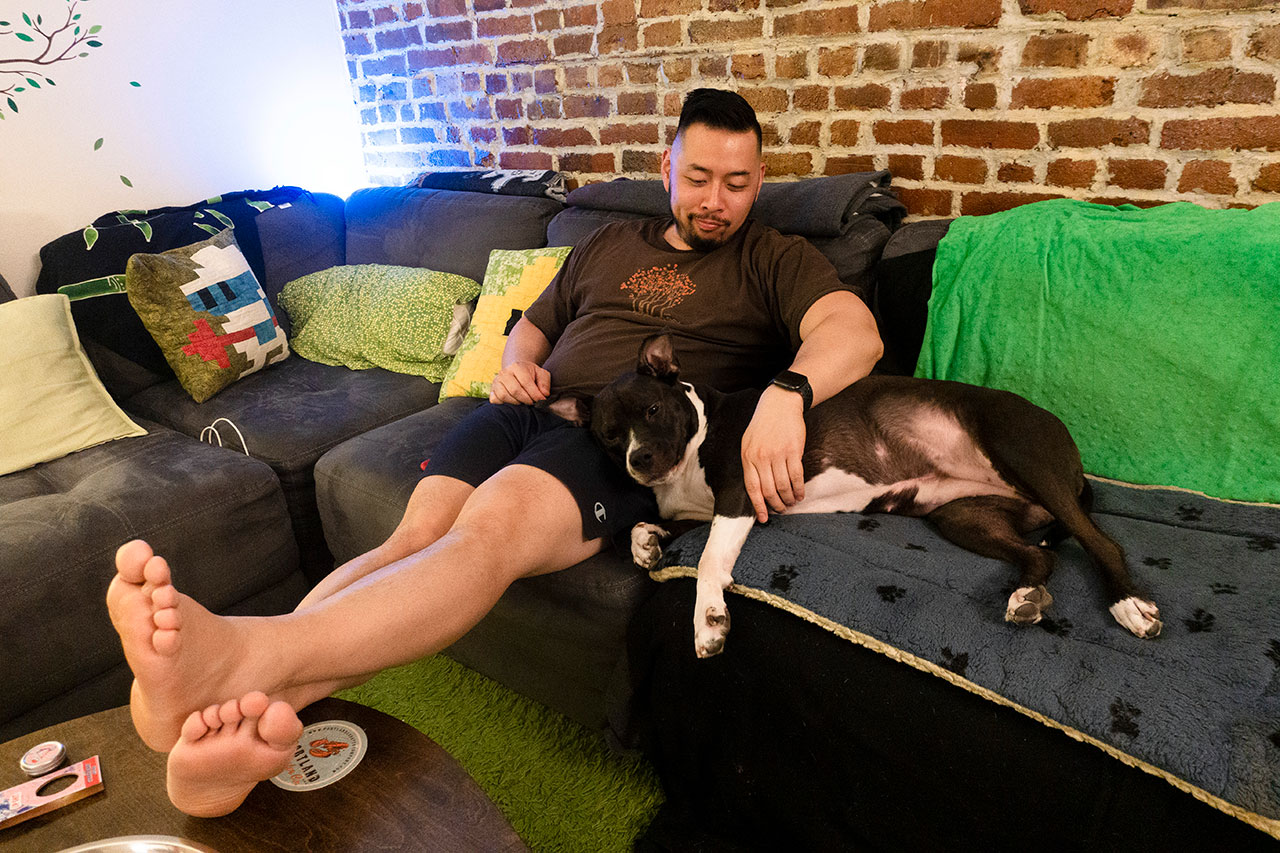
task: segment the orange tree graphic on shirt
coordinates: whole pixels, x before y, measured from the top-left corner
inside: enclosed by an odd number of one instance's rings
[[[636,272],[621,285],[621,290],[630,292],[634,310],[664,319],[670,319],[666,311],[681,303],[686,296],[693,294],[697,289],[689,277],[677,272],[677,264],[671,264],[663,267],[654,267]]]

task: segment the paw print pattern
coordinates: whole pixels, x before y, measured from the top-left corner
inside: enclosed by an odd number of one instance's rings
[[[906,550],[923,552],[927,553],[928,549],[924,546],[909,543],[905,546]]]
[[[1280,640],[1274,639],[1270,640],[1269,648],[1266,654],[1277,667],[1280,668]]]
[[[883,600],[888,603],[895,603],[901,598],[906,595],[907,590],[894,585],[885,585],[876,587],[876,591]]]
[[[1194,522],[1200,520],[1203,515],[1203,508],[1190,505],[1180,505],[1176,512],[1179,519],[1184,522]]]
[[[789,565],[781,565],[773,573],[770,582],[772,588],[784,593],[790,590],[791,582],[797,577],[798,573],[796,567]]]
[[[1260,552],[1266,552],[1275,550],[1280,545],[1280,541],[1268,536],[1251,537],[1247,542],[1247,546],[1251,551]]]
[[[1276,731],[1270,735],[1270,740],[1275,747],[1280,748],[1280,731]]]
[[[1055,618],[1045,614],[1037,625],[1054,636],[1065,637],[1069,635],[1073,627],[1073,623],[1069,619],[1063,618]]]
[[[1211,631],[1216,620],[1214,615],[1202,609],[1197,609],[1193,614],[1191,618],[1184,621],[1189,631],[1195,633]]]
[[[1140,732],[1136,719],[1142,714],[1140,709],[1125,702],[1118,697],[1110,707],[1112,721],[1111,730],[1116,733],[1136,738]]]
[[[880,522],[873,518],[863,518],[857,525],[859,530],[870,532],[876,530],[880,526]]]
[[[1212,583],[1210,588],[1215,595],[1235,595],[1239,593],[1237,585],[1226,583]]]
[[[1158,558],[1154,557],[1148,557],[1143,560],[1143,565],[1154,567],[1163,570],[1167,570],[1171,568],[1172,562],[1171,558],[1163,557]]]
[[[966,672],[969,659],[968,653],[954,653],[950,647],[944,647],[941,651],[942,658],[941,665],[944,668],[964,678]]]

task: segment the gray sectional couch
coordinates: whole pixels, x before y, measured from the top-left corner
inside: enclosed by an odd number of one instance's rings
[[[200,405],[120,339],[119,294],[72,303],[77,329],[94,366],[117,402],[151,431],[147,436],[116,441],[0,478],[0,573],[10,594],[0,614],[4,636],[17,638],[0,663],[0,738],[10,738],[42,726],[126,702],[129,675],[102,603],[115,548],[132,537],[146,538],[170,560],[178,586],[218,613],[269,614],[287,610],[336,564],[380,543],[396,524],[433,444],[479,400],[453,399],[437,405],[438,386],[421,378],[375,369],[355,371],[291,357],[232,385]],[[305,192],[256,216],[251,237],[261,246],[261,283],[273,301],[286,282],[337,264],[383,263],[430,268],[482,280],[490,249],[571,245],[606,220],[665,213],[666,198],[658,181],[620,182],[579,188],[565,204],[547,197],[411,188],[367,188],[344,200]],[[605,726],[609,690],[624,685],[622,653],[627,622],[655,585],[625,558],[608,552],[564,572],[515,584],[486,619],[447,652],[465,664],[590,726]],[[850,282],[861,287],[903,209],[886,190],[887,172],[766,186],[755,215],[768,224],[813,238]],[[236,425],[248,450],[221,421],[222,448],[198,440],[206,427],[224,418]],[[42,251],[46,272],[57,267],[56,251],[79,240],[78,234]],[[70,282],[43,273],[36,289],[45,293]]]

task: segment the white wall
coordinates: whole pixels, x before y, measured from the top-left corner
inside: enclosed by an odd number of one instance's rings
[[[44,68],[56,84],[13,94],[19,110],[15,116],[0,94],[0,271],[19,296],[34,292],[40,246],[113,210],[194,203],[218,193],[291,184],[344,196],[367,182],[361,157],[359,127],[334,0],[165,0],[96,0],[76,4],[83,28],[101,24],[100,48],[79,47],[90,55]],[[44,30],[63,20],[74,0],[0,0],[0,21],[22,22],[22,13],[44,17]],[[0,34],[0,60],[35,55],[32,44]],[[13,83],[11,75],[0,74],[0,90]]]

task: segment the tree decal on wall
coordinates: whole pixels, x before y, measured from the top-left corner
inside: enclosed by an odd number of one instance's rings
[[[664,319],[670,319],[667,313],[669,309],[682,302],[685,297],[694,293],[697,288],[689,277],[678,272],[675,263],[666,266],[637,271],[625,282],[621,285],[621,290],[630,291],[634,310]]]
[[[100,48],[103,43],[99,35],[102,26],[81,24],[82,14],[76,11],[81,0],[65,0],[66,16],[60,24],[53,20],[46,22],[42,14],[21,13],[21,21],[0,21],[0,37],[9,37],[0,56],[0,117],[4,120],[6,112],[19,113],[17,95],[57,85],[44,69],[59,63],[72,61],[89,56],[87,48]]]

